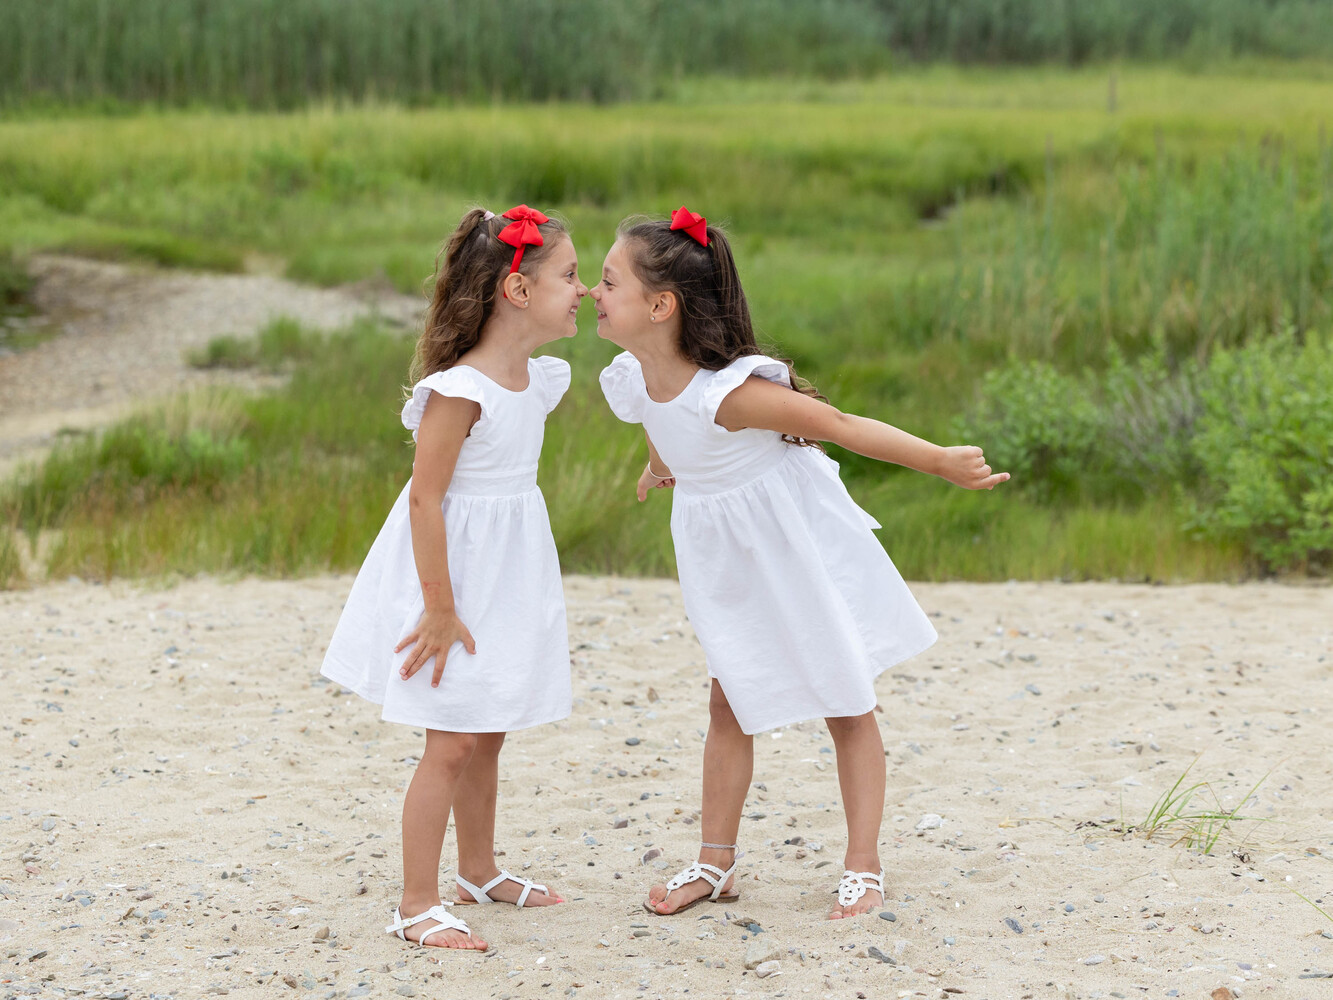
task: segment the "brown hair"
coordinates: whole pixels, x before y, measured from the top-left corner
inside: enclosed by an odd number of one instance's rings
[[[635,274],[651,292],[671,291],[677,298],[681,316],[679,351],[697,366],[716,372],[739,358],[764,353],[757,342],[748,307],[729,243],[723,230],[707,224],[707,248],[683,231],[671,229],[669,220],[629,219],[622,222],[616,234],[626,245]],[[825,399],[809,382],[797,375],[791,359],[778,357],[788,368],[793,388],[804,395]],[[823,449],[817,442],[783,434],[784,441]]]
[[[498,235],[510,222],[497,214],[486,220],[483,208],[473,208],[466,213],[437,256],[432,295],[423,332],[418,341],[411,369],[412,385],[429,375],[452,367],[462,355],[478,343],[482,328],[492,313],[496,291],[511,265],[516,248],[498,240]],[[539,225],[544,245],[526,247],[519,269],[521,274],[532,275],[559,235],[568,235],[567,227],[555,218]]]

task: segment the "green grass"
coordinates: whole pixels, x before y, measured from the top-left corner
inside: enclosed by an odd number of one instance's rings
[[[70,103],[116,110],[138,103],[295,108],[312,101],[380,99],[411,103],[453,99],[575,99],[601,101],[657,96],[684,80],[721,72],[741,78],[778,73],[842,79],[910,61],[1076,65],[1113,59],[1172,59],[1197,68],[1251,57],[1333,59],[1333,23],[1326,0],[1127,0],[1073,3],[1067,0],[704,0],[491,0],[381,0],[372,6],[357,0],[228,0],[224,3],[142,0],[9,0],[0,14],[0,105],[45,109]]]
[[[397,419],[411,339],[366,323],[329,336],[301,330],[286,320],[266,329],[246,364],[283,367],[293,373],[285,388],[258,397],[220,390],[183,397],[98,434],[68,441],[10,486],[0,511],[28,535],[55,531],[45,572],[99,579],[207,571],[285,575],[356,568],[411,471],[410,438]],[[1216,579],[1240,574],[1236,553],[1190,541],[1177,530],[1165,506],[1054,511],[1014,495],[964,493],[937,480],[877,465],[867,473],[846,474],[854,496],[886,526],[880,535],[902,571],[913,579],[1069,578]],[[668,575],[675,570],[668,527],[669,497],[658,492],[639,505],[633,489],[645,455],[640,432],[611,418],[593,379],[613,350],[587,332],[560,347],[580,375],[548,423],[540,474],[563,567],[570,572]],[[0,586],[20,584],[17,557],[0,548]]]
[[[74,248],[186,266],[241,268],[253,258],[318,284],[380,278],[419,293],[441,242],[467,204],[533,203],[567,217],[590,285],[621,216],[688,204],[730,227],[758,328],[838,405],[944,441],[956,441],[958,416],[976,413],[984,374],[1015,361],[1044,360],[1068,376],[1160,352],[1169,368],[1281,331],[1328,331],[1333,315],[1333,145],[1323,124],[1333,103],[1333,72],[1258,64],[1230,75],[1124,65],[1115,71],[1116,110],[1107,111],[1111,69],[958,70],[940,67],[872,79],[777,85],[683,79],[665,101],[608,106],[561,104],[427,108],[326,105],[286,114],[192,110],[18,118],[0,122],[0,241],[19,253]],[[205,427],[190,441],[157,416],[62,452],[20,494],[24,530],[62,525],[50,570],[98,575],[235,568],[280,573],[356,564],[410,466],[393,413],[411,345],[388,333],[362,331],[329,350],[274,328],[258,341],[217,341],[192,359],[198,364],[293,371],[292,387],[268,399],[228,402],[244,430]],[[852,455],[838,455],[852,493],[884,524],[884,543],[909,578],[1236,579],[1260,568],[1239,541],[1198,541],[1185,533],[1171,484],[974,495]],[[614,350],[586,331],[565,350],[575,366],[575,387],[550,424],[542,476],[566,568],[661,573],[672,568],[663,502],[639,508],[630,490],[639,442],[607,413],[593,379]]]
[[[1197,756],[1171,786],[1154,801],[1143,821],[1134,825],[1118,828],[1125,834],[1137,833],[1148,839],[1169,838],[1172,846],[1182,845],[1205,854],[1211,854],[1222,836],[1236,823],[1249,821],[1266,822],[1266,818],[1241,815],[1241,811],[1269,775],[1264,775],[1242,796],[1236,806],[1227,811],[1210,782],[1200,781],[1185,785],[1188,775],[1198,761]],[[1201,806],[1196,803],[1206,795],[1211,797],[1211,804]]]

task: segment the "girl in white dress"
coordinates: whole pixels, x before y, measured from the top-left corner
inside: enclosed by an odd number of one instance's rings
[[[388,931],[424,945],[483,950],[488,946],[447,910],[437,886],[442,843],[452,808],[457,833],[459,902],[540,906],[562,901],[545,887],[496,869],[493,859],[498,761],[506,732],[562,719],[572,711],[565,609],[557,554],[536,476],[546,417],[570,385],[570,367],[562,359],[528,356],[540,345],[576,334],[576,312],[587,290],[578,279],[576,254],[564,226],[523,205],[497,217],[479,209],[468,212],[446,246],[413,370],[415,384],[401,417],[417,443],[412,474],[358,573],[325,657],[322,673],[383,707],[383,719],[426,729],[425,748],[405,797],[403,812],[403,895]]]
[[[738,825],[753,769],[753,733],[815,717],[824,717],[834,742],[849,832],[844,866],[831,919],[861,914],[883,903],[883,873],[877,851],[886,779],[882,740],[874,713],[874,679],[885,669],[928,648],[938,637],[871,530],[880,526],[850,499],[832,462],[814,442],[825,439],[862,454],[937,475],[967,489],[989,489],[1009,478],[988,468],[979,447],[942,448],[872,419],[841,413],[795,377],[790,364],[760,354],[727,239],[683,205],[670,220],[623,224],[591,294],[598,307],[598,335],[626,349],[600,375],[604,393],[619,419],[644,425],[650,459],[637,484],[641,502],[654,487],[674,487],[671,526],[685,608],[705,653],[712,683],[704,765],[700,854],[696,863],[650,892],[644,907],[655,914],[672,914],[704,899],[732,899]]]

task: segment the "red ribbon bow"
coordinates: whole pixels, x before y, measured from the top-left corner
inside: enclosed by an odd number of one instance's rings
[[[708,243],[707,226],[707,220],[700,214],[690,211],[683,205],[672,214],[670,227],[671,231],[683,230],[690,236],[703,246],[707,247]]]
[[[541,246],[545,242],[537,226],[549,221],[548,215],[522,204],[503,213],[502,217],[513,221],[498,234],[498,238],[503,242],[516,248],[509,273],[514,273],[519,269],[526,245]]]

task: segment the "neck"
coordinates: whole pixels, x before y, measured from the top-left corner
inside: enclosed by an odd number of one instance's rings
[[[520,323],[508,322],[500,317],[492,316],[483,327],[477,345],[467,352],[468,360],[480,363],[492,377],[522,381],[526,378],[527,362],[532,352],[546,341]]]
[[[698,365],[681,354],[676,346],[678,339],[678,331],[669,331],[626,348],[640,362],[649,396],[659,401],[671,399],[684,390],[699,369]]]

